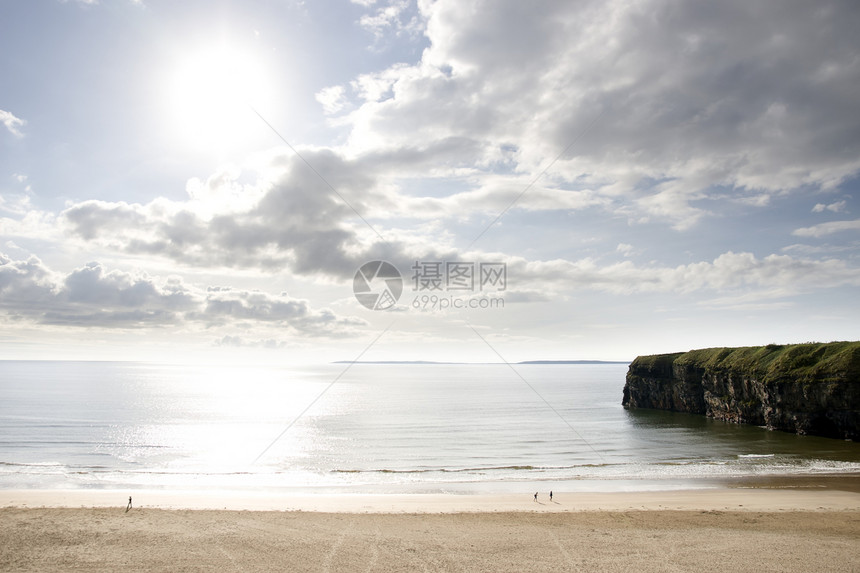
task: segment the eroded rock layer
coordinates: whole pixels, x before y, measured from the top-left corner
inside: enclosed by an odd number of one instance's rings
[[[625,408],[648,408],[700,414],[726,421],[759,425],[791,432],[855,440],[860,440],[860,341],[733,348],[713,348],[680,353],[637,357],[629,366],[622,403]]]

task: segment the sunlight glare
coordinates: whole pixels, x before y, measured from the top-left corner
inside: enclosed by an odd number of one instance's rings
[[[170,85],[170,98],[175,136],[181,139],[182,143],[200,150],[225,154],[236,151],[250,144],[255,138],[265,134],[264,128],[252,109],[262,104],[271,89],[264,68],[257,58],[230,45],[223,44],[187,52],[175,68]]]

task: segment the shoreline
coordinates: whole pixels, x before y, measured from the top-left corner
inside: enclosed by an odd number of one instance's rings
[[[551,503],[547,491],[540,491],[535,503],[533,489],[517,493],[321,493],[219,490],[111,489],[107,490],[75,489],[16,489],[0,490],[0,508],[125,508],[129,496],[133,497],[133,508],[159,509],[344,513],[403,513],[422,514],[445,513],[503,513],[518,512],[535,513],[647,511],[821,511],[860,510],[860,474],[819,476],[770,476],[720,482],[704,487],[635,491],[594,491],[556,490]]]

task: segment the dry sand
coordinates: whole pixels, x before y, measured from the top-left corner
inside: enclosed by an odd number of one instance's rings
[[[794,489],[725,489],[643,493],[559,494],[552,505],[544,494],[536,505],[527,492],[520,496],[311,496],[268,499],[220,495],[135,493],[136,507],[126,513],[124,492],[0,492],[0,560],[1,571],[459,571],[792,571],[860,571],[860,492],[806,487]],[[276,504],[282,511],[168,509],[164,507],[211,507],[218,502],[234,508]],[[101,506],[110,498],[113,507]]]

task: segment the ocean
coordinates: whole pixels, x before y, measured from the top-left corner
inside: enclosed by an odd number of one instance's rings
[[[308,493],[510,493],[536,490],[579,491],[626,491],[707,487],[733,480],[760,477],[860,473],[860,444],[730,424],[690,415],[655,411],[626,411],[620,406],[627,365],[616,364],[508,365],[500,364],[336,364],[299,368],[185,366],[102,362],[0,361],[0,489],[148,489],[265,491]]]

